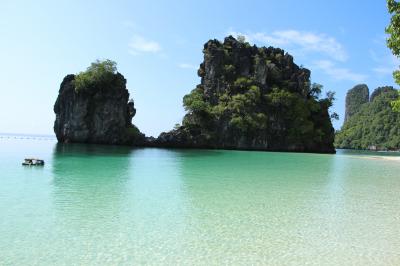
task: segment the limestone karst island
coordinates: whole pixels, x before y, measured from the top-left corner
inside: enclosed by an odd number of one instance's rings
[[[211,40],[206,43],[203,50],[204,58],[197,72],[202,81],[193,90],[183,97],[183,104],[187,112],[180,126],[168,132],[162,132],[157,139],[145,138],[131,122],[136,112],[133,100],[128,100],[129,94],[126,88],[126,80],[116,69],[116,63],[110,60],[94,62],[87,70],[76,75],[67,75],[61,84],[59,94],[54,109],[57,118],[53,127],[59,142],[72,142],[106,144],[129,144],[139,146],[148,146],[182,148],[211,148],[334,153],[334,133],[328,109],[332,106],[333,94],[329,93],[327,98],[320,98],[321,85],[310,83],[310,70],[296,65],[292,56],[280,48],[251,46],[248,42],[229,36],[222,41]]]
[[[400,265],[400,0],[374,1],[275,1],[209,1],[153,1],[3,0],[0,5],[1,58],[0,151],[0,265],[304,265],[327,266],[335,265],[376,266]]]

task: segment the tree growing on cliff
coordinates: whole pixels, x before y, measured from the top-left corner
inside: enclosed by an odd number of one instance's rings
[[[386,27],[386,33],[389,34],[389,38],[387,40],[387,46],[391,49],[393,54],[398,57],[400,56],[400,3],[394,0],[387,0],[388,11],[392,15],[390,23],[388,27]],[[399,98],[391,103],[393,110],[400,112],[400,94]],[[396,82],[396,83],[400,84],[400,70],[397,70],[392,73]]]
[[[88,67],[86,71],[81,72],[75,76],[74,84],[76,92],[79,92],[84,90],[93,89],[97,87],[106,87],[114,80],[117,69],[117,63],[111,60],[107,59],[102,61],[101,60],[97,60]]]

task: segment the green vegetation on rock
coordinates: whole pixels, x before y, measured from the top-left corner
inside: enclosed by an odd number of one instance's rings
[[[357,85],[347,92],[346,98],[345,109],[345,122],[352,116],[356,113],[358,112],[362,105],[363,104],[369,102],[369,90],[368,86],[364,84],[359,84],[361,85]]]
[[[336,135],[335,144],[337,148],[364,149],[391,150],[396,150],[400,148],[400,113],[394,112],[391,108],[390,103],[398,97],[398,91],[391,87],[379,87],[371,95],[370,101],[361,104],[357,107],[358,111],[351,116],[344,124],[342,128]]]
[[[76,92],[80,92],[86,90],[90,90],[96,88],[110,87],[111,83],[115,80],[115,78],[117,71],[117,64],[113,61],[108,59],[103,61],[97,60],[88,67],[86,71],[81,72],[75,76],[74,84]]]
[[[131,124],[132,125],[128,125],[126,129],[126,133],[131,144],[133,144],[139,142],[143,142],[144,136],[144,134],[140,132],[140,131],[135,125]]]

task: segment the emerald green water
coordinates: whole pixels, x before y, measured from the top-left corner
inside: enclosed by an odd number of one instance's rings
[[[166,265],[256,265],[400,265],[400,161],[379,159],[376,155],[340,152],[336,155],[227,151],[195,150],[133,149],[123,147],[85,145],[57,145],[54,140],[14,139],[0,138],[0,265]],[[36,156],[46,160],[46,165],[41,168],[21,166],[22,159],[28,156]]]

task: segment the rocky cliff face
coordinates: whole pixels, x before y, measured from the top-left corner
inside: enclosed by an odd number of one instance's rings
[[[292,56],[286,53],[282,49],[270,47],[257,47],[229,36],[222,42],[215,40],[208,41],[204,46],[204,61],[200,66],[198,74],[201,78],[201,83],[189,94],[184,97],[184,105],[187,112],[180,127],[168,132],[161,134],[157,140],[158,145],[176,147],[201,147],[235,149],[324,152],[330,153],[335,152],[333,145],[334,133],[328,110],[331,104],[330,99],[318,99],[321,88],[310,86],[310,71],[295,64]]]
[[[400,113],[392,110],[391,103],[398,98],[398,91],[390,86],[380,87],[374,90],[371,95],[370,100],[365,102],[366,86],[362,86],[361,93],[356,99],[362,99],[362,101],[355,101],[360,105],[352,106],[356,112],[351,114],[344,123],[340,131],[336,134],[335,143],[337,148],[356,149],[385,150],[400,150]]]
[[[344,119],[345,123],[349,118],[360,110],[362,104],[369,102],[369,89],[367,85],[365,84],[359,84],[354,87],[348,91],[346,95],[345,110],[345,121]]]
[[[126,87],[126,79],[119,73],[114,73],[111,81],[105,86],[98,85],[77,91],[74,84],[75,75],[67,75],[62,82],[60,87],[59,94],[54,106],[54,111],[56,115],[56,119],[54,125],[54,131],[59,142],[97,143],[100,144],[134,144],[142,142],[144,136],[130,123],[136,112],[133,101],[128,101],[129,97],[129,93]]]

